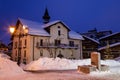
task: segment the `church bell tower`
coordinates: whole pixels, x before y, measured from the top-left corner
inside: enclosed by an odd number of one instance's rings
[[[45,12],[42,18],[43,18],[45,24],[49,22],[50,18],[47,7],[45,10]]]

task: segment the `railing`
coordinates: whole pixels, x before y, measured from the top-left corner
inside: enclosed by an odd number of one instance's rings
[[[60,44],[48,43],[50,44],[46,43],[41,44],[39,43],[40,42],[36,43],[36,47],[39,48],[43,48],[41,47],[45,48],[49,47],[50,48],[79,48],[79,45],[77,44],[72,45],[68,44]]]

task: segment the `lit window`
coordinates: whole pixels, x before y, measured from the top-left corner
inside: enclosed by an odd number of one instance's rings
[[[83,49],[86,49],[85,45],[84,47],[83,45]]]

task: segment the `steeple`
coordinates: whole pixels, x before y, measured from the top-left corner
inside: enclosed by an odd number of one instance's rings
[[[45,24],[49,22],[50,18],[47,7],[45,10],[45,12],[42,18],[43,18]]]

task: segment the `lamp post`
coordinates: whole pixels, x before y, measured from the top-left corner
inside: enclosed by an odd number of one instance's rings
[[[17,32],[15,33],[16,30],[14,26],[13,28],[11,25],[10,30],[10,31],[12,35],[13,38],[14,36],[18,37],[18,55],[17,64],[20,65],[21,61],[21,40],[20,42],[21,37],[22,37],[26,35],[27,35],[28,31],[28,28],[24,26],[22,26],[22,30],[23,30],[22,32],[20,28],[19,32]],[[16,34],[17,33],[19,34]],[[14,42],[13,41],[13,43],[14,43]]]

